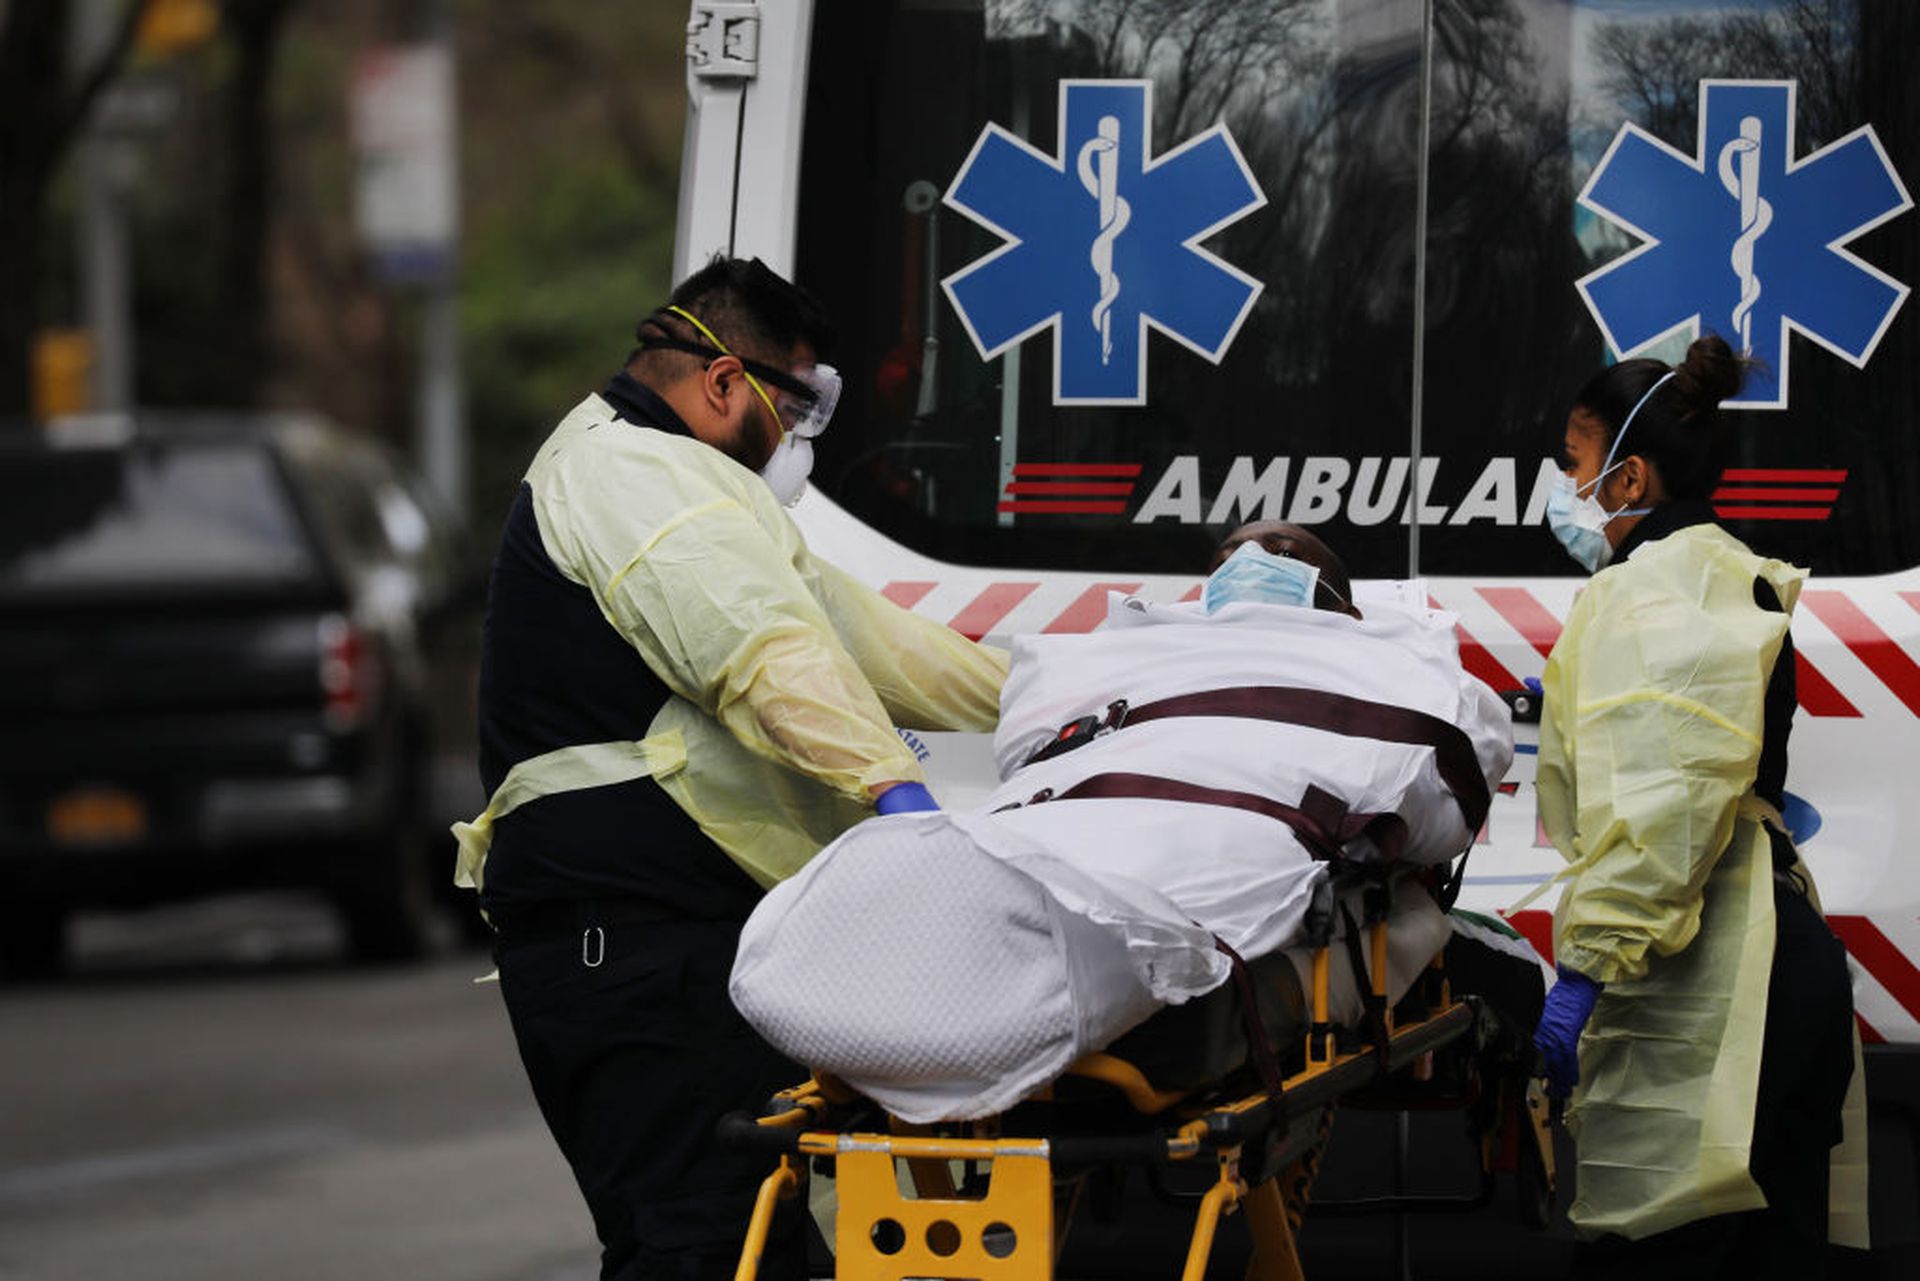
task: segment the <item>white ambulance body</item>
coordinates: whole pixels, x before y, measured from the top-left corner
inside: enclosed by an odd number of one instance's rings
[[[1538,676],[1583,578],[1544,529],[1545,490],[1572,395],[1606,360],[1642,353],[1675,361],[1696,332],[1715,331],[1766,362],[1730,413],[1736,444],[1714,505],[1750,545],[1814,570],[1791,626],[1799,657],[1788,816],[1854,962],[1858,1012],[1878,1095],[1912,1093],[1920,1042],[1920,322],[1904,296],[1920,272],[1920,226],[1905,185],[1920,179],[1920,119],[1908,86],[1920,41],[1920,8],[1894,0],[1471,0],[1429,7],[1416,0],[900,0],[890,3],[694,3],[675,279],[718,251],[759,256],[819,294],[837,319],[846,390],[796,517],[814,549],[914,610],[986,639],[1098,627],[1111,589],[1165,601],[1192,598],[1217,536],[1255,516],[1313,525],[1362,578],[1422,579],[1434,604],[1455,614],[1467,667],[1505,693]],[[1467,868],[1462,906],[1506,910],[1564,866],[1537,828],[1532,724],[1519,718],[1517,760]],[[983,738],[921,734],[937,795],[961,805],[993,781]],[[1555,889],[1510,918],[1546,950]],[[1899,1152],[1910,1199],[1913,1138],[1888,1115],[1873,1139]]]

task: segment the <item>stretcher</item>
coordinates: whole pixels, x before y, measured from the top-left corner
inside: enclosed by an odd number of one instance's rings
[[[1049,1278],[1075,1216],[1120,1167],[1144,1167],[1151,1182],[1177,1176],[1202,1187],[1185,1254],[1184,1281],[1204,1278],[1222,1220],[1243,1212],[1254,1243],[1249,1277],[1272,1281],[1302,1277],[1296,1240],[1334,1105],[1468,1109],[1479,1142],[1482,1186],[1472,1205],[1490,1200],[1495,1171],[1511,1170],[1522,1180],[1522,1209],[1542,1227],[1552,1204],[1554,1171],[1545,1100],[1535,1082],[1526,1038],[1482,995],[1452,991],[1443,953],[1410,992],[1390,1008],[1385,990],[1391,881],[1373,871],[1362,920],[1316,928],[1307,993],[1284,955],[1234,963],[1232,981],[1187,1005],[1169,1007],[1002,1114],[932,1127],[903,1124],[827,1073],[774,1095],[757,1118],[737,1113],[722,1124],[722,1141],[765,1151],[777,1163],[760,1187],[736,1277],[753,1281],[778,1201],[804,1195],[810,1173],[831,1173],[837,1184],[836,1275],[846,1281],[954,1278],[1027,1281]],[[1362,975],[1365,1013],[1358,1027],[1337,1025],[1329,1016],[1330,973],[1343,962]],[[1368,1209],[1427,1209],[1403,1198],[1369,1203]]]

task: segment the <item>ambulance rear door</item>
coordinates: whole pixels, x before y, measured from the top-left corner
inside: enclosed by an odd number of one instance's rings
[[[695,111],[678,255],[684,270],[720,246],[790,269],[840,320],[846,391],[797,516],[815,547],[910,607],[989,639],[1098,626],[1110,587],[1173,601],[1193,593],[1218,535],[1255,516],[1310,524],[1365,578],[1426,578],[1434,602],[1458,615],[1466,665],[1503,691],[1538,675],[1583,578],[1542,527],[1546,490],[1571,397],[1605,361],[1638,353],[1676,361],[1696,331],[1728,335],[1764,365],[1727,414],[1736,444],[1714,504],[1738,536],[1815,574],[1794,620],[1801,707],[1792,744],[1792,819],[1854,961],[1868,1039],[1920,1044],[1920,889],[1910,837],[1920,822],[1920,324],[1905,294],[1920,274],[1920,228],[1906,186],[1920,174],[1920,116],[1910,87],[1920,8],[1890,0],[1851,3],[1570,0],[914,0],[838,5],[758,4],[757,73]],[[1470,864],[1469,904],[1508,907],[1561,865],[1538,833],[1525,723],[1521,757]],[[934,741],[928,754],[957,753],[947,793],[963,801],[985,755]],[[1543,940],[1551,889],[1521,922]]]

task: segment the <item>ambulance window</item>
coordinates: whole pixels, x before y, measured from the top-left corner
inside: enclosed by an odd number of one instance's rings
[[[1404,455],[1408,398],[1418,32],[1415,7],[1242,0],[1140,5],[1115,0],[901,3],[876,18],[876,6],[817,6],[799,234],[799,278],[827,299],[845,329],[848,390],[815,472],[826,491],[863,518],[919,550],[964,562],[1031,567],[1190,572],[1205,562],[1217,526],[1287,502],[1295,477],[1235,465],[1289,453],[1326,493],[1351,457]],[[940,202],[990,121],[1021,141],[999,153],[1029,160],[1003,182],[1000,200],[1046,199],[1054,166],[1078,190],[1079,155],[1059,159],[1061,105],[1078,80],[1141,80],[1151,85],[1151,137],[1121,108],[1118,146],[1160,159],[1222,122],[1266,202],[1201,242],[1216,257],[1264,284],[1217,366],[1165,332],[1146,335],[1140,405],[1056,405],[1054,344],[1043,334],[984,361],[941,283],[1002,243],[987,227]],[[1020,305],[1060,311],[1057,326],[1090,326],[1101,291],[1097,221],[1061,234],[1062,252],[1041,251],[1019,269],[1058,283],[1057,302],[1040,285]],[[1110,318],[1123,346],[1137,339],[1140,312],[1121,264]],[[1238,203],[1228,182],[1213,172],[1187,195],[1230,214]],[[1168,195],[1123,187],[1118,194],[1144,213],[1133,234],[1155,231],[1144,211]],[[1384,550],[1404,545],[1404,534],[1369,528]],[[1141,248],[1160,257],[1185,254],[1177,239]],[[1198,331],[1219,317],[1175,315]]]
[[[1920,565],[1920,436],[1914,433],[1920,324],[1875,272],[1910,285],[1920,276],[1920,215],[1898,213],[1900,194],[1873,147],[1909,187],[1920,172],[1920,120],[1909,107],[1915,20],[1910,7],[1757,0],[1743,4],[1485,1],[1464,6],[1473,22],[1442,23],[1434,109],[1425,330],[1424,445],[1439,461],[1431,523],[1422,529],[1420,568],[1429,574],[1577,573],[1540,530],[1545,498],[1533,469],[1558,440],[1571,397],[1609,358],[1599,318],[1621,345],[1673,363],[1684,356],[1691,317],[1762,362],[1741,398],[1770,405],[1724,410],[1730,454],[1714,506],[1733,531],[1757,549],[1830,574],[1880,573]],[[1539,94],[1491,114],[1489,131],[1457,131],[1451,123],[1476,75],[1515,59],[1531,63]],[[1859,270],[1824,248],[1830,237],[1886,218],[1845,247],[1872,269]],[[1673,247],[1639,252],[1626,221]],[[1487,181],[1487,174],[1527,173],[1527,181]]]
[[[896,0],[892,5],[816,5],[804,142],[797,273],[841,322],[846,395],[819,449],[814,481],[851,512],[922,553],[973,565],[1110,572],[1192,572],[1224,528],[1259,515],[1312,523],[1364,575],[1577,573],[1540,526],[1549,467],[1573,392],[1607,357],[1603,331],[1575,283],[1626,256],[1636,239],[1578,199],[1627,123],[1683,156],[1697,149],[1702,79],[1795,79],[1799,157],[1871,123],[1896,168],[1920,171],[1914,125],[1899,111],[1910,39],[1860,28],[1898,18],[1849,6],[1472,0],[1436,8],[1425,218],[1420,206],[1422,5],[1366,0]],[[1822,316],[1822,337],[1785,336],[1789,406],[1733,413],[1737,455],[1720,506],[1754,545],[1829,573],[1876,572],[1920,564],[1920,504],[1900,501],[1920,475],[1915,409],[1916,321],[1896,314],[1863,369],[1826,349],[1858,335],[1858,315]],[[1913,281],[1920,216],[1892,217],[1847,247],[1890,277]],[[1817,254],[1779,231],[1750,268],[1770,303]],[[1741,204],[1721,189],[1716,159],[1659,196],[1725,222]],[[1666,284],[1734,271],[1717,244],[1666,266],[1636,296],[1675,305]],[[1415,246],[1425,242],[1423,393],[1415,413]],[[1677,327],[1688,314],[1607,315],[1614,330]],[[1768,181],[1760,190],[1790,213],[1807,196]],[[1260,287],[1236,315],[1235,272]],[[1239,162],[1264,203],[1234,193]],[[1181,247],[1192,231],[1223,273]],[[1422,521],[1414,566],[1408,520]],[[1684,337],[1651,352],[1677,359]]]

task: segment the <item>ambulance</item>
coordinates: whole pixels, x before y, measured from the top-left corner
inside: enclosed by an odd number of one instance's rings
[[[1792,624],[1799,673],[1787,815],[1850,955],[1872,1091],[1877,1243],[1920,1243],[1914,1187],[1920,1052],[1920,318],[1906,296],[1920,274],[1920,112],[1912,85],[1920,6],[1887,0],[694,0],[687,35],[689,96],[674,269],[678,280],[717,252],[758,256],[818,294],[838,321],[845,392],[795,516],[812,548],[911,609],[988,640],[1099,627],[1113,590],[1166,602],[1194,598],[1217,537],[1246,519],[1282,518],[1314,527],[1361,579],[1418,580],[1431,605],[1454,614],[1464,664],[1514,704],[1519,754],[1467,865],[1462,905],[1503,912],[1548,955],[1558,856],[1540,830],[1533,792],[1537,679],[1583,579],[1542,519],[1570,397],[1604,362],[1640,354],[1675,361],[1698,333],[1717,332],[1761,363],[1729,411],[1737,446],[1712,501],[1731,529],[1757,549],[1813,570]],[[909,735],[943,800],[962,805],[994,780],[979,736]]]

